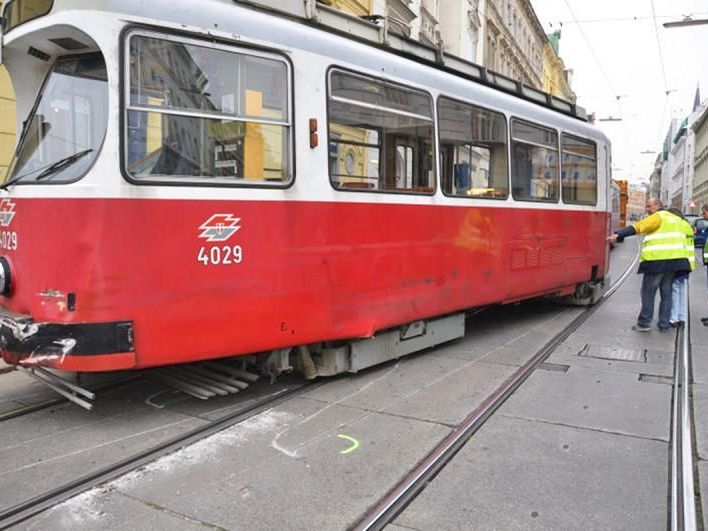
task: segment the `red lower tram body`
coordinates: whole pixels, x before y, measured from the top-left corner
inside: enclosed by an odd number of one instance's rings
[[[544,295],[572,295],[579,284],[604,278],[608,262],[606,239],[608,216],[607,212],[546,209],[488,208],[370,203],[261,201],[203,201],[154,199],[15,199],[5,205],[0,236],[12,279],[12,291],[2,301],[2,355],[8,363],[47,366],[70,371],[101,371],[141,368],[260,352],[323,341],[369,337],[389,327],[475,307]]]

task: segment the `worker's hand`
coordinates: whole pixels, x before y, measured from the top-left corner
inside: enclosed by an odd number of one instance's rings
[[[607,237],[607,241],[610,243],[616,243],[618,239],[618,235],[615,233]]]

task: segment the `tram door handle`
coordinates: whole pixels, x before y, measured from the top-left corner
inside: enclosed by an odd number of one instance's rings
[[[317,147],[319,142],[318,137],[318,122],[316,118],[310,118],[309,121],[310,143],[310,148],[314,148]]]

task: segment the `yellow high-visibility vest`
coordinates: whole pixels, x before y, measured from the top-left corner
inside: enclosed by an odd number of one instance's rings
[[[695,246],[693,229],[687,221],[683,220],[682,226],[684,231],[685,237],[686,256],[690,262],[691,271],[695,270]]]
[[[661,219],[661,224],[659,229],[645,236],[642,245],[641,253],[640,257],[641,261],[651,261],[687,258],[686,245],[686,234],[682,225],[685,221],[678,216],[662,210],[657,212]]]

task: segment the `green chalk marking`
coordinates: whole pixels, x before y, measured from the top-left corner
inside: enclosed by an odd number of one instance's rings
[[[348,448],[340,452],[341,455],[345,455],[350,453],[354,451],[359,448],[360,444],[358,440],[354,438],[347,435],[339,434],[338,433],[338,437],[346,440],[353,445]]]

